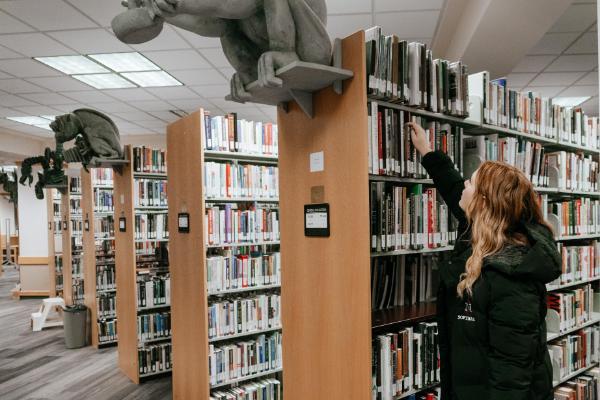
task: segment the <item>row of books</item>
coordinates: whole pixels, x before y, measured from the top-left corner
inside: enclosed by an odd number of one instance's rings
[[[231,113],[224,116],[215,116],[205,113],[204,120],[204,149],[216,151],[235,152],[264,155],[277,156],[278,152],[278,131],[277,124],[250,121],[237,119],[237,113]]]
[[[598,162],[593,160],[592,155],[586,156],[579,154],[563,151],[558,152],[548,153],[545,157],[547,158],[549,167],[553,167],[557,169],[558,173],[558,189],[576,190],[598,192]]]
[[[459,126],[426,119],[409,112],[385,107],[374,101],[369,101],[368,106],[369,171],[370,174],[396,176],[412,178],[426,178],[427,174],[421,163],[421,157],[412,144],[411,135],[411,130],[405,123],[414,122],[422,126],[428,136],[430,147],[434,150],[440,150],[449,155],[458,170],[460,169],[461,161],[461,138],[464,130]]]
[[[94,230],[95,238],[101,238],[114,237],[114,219],[113,215],[109,215],[105,216],[94,216]]]
[[[167,207],[167,180],[161,179],[148,179],[136,178],[133,187],[133,191],[134,207]]]
[[[141,342],[161,338],[165,338],[171,336],[172,325],[171,322],[171,312],[163,312],[161,313],[155,313],[139,315],[137,317],[137,327],[138,341]]]
[[[116,289],[116,277],[115,264],[109,265],[97,265],[96,270],[96,290],[101,291],[111,290]]]
[[[82,259],[80,256],[72,257],[72,267],[71,272],[72,270],[72,275],[73,279],[83,277],[83,264]]]
[[[72,283],[72,295],[73,303],[76,304],[82,304],[84,300],[84,280],[81,278],[75,278],[74,276]]]
[[[558,228],[559,232],[554,232],[560,236],[573,235],[580,235],[600,233],[600,200],[595,200],[588,198],[578,198],[570,200],[551,202],[548,203],[548,212],[554,214],[558,220],[559,224]]]
[[[164,213],[165,214],[136,214],[134,223],[135,227],[135,234],[134,236],[135,240],[149,240],[153,239],[162,240],[169,238],[168,223],[168,214]]]
[[[110,212],[114,211],[114,206],[113,191],[110,189],[104,189],[94,188],[93,192],[94,210],[96,212]]]
[[[60,213],[61,205],[60,203],[54,202],[53,205],[53,213],[54,217],[61,217],[61,211]]]
[[[110,342],[118,340],[117,325],[117,319],[107,321],[105,320],[97,322],[99,341],[101,345],[103,341],[104,342]]]
[[[137,290],[137,304],[138,308],[148,308],[156,306],[169,305],[170,303],[170,293],[171,291],[170,276],[163,276],[147,277],[138,275]]]
[[[579,282],[594,278],[600,277],[600,241],[594,241],[592,244],[579,246],[569,245],[562,243],[558,243],[558,247],[562,260],[562,272],[560,276],[552,285],[561,285]]]
[[[370,187],[371,233],[371,250],[376,251],[389,251],[407,249],[417,249],[442,247],[453,243],[456,238],[457,221],[450,213],[447,206],[437,194],[437,189],[433,188],[423,189],[423,185],[417,184],[407,187],[395,186],[385,182],[371,182]]]
[[[154,149],[143,146],[141,147],[133,147],[133,171],[139,173],[148,173],[165,174],[167,171],[167,151],[163,149]]]
[[[172,347],[171,343],[163,343],[161,344],[145,346],[138,349],[138,356],[139,374],[142,375],[151,374],[171,370],[172,366]]]
[[[280,381],[273,379],[266,379],[241,385],[224,391],[220,390],[216,390],[211,393],[209,400],[243,400],[247,399],[274,400],[282,400],[281,385]]]
[[[373,341],[372,361],[372,398],[379,400],[391,400],[397,396],[410,391],[422,389],[440,382],[439,344],[437,322],[423,322],[414,327],[408,327],[396,333],[391,333],[377,336]]]
[[[469,96],[481,98],[483,112],[482,119],[483,123],[504,127],[518,131],[552,139],[558,139],[563,142],[585,146],[589,148],[599,148],[598,117],[587,117],[580,107],[563,107],[553,103],[553,99],[545,98],[538,93],[532,92],[520,92],[510,89],[506,78],[491,80],[488,71],[483,71],[469,76]]]
[[[278,167],[257,165],[217,162],[205,162],[204,167],[204,184],[205,195],[206,199],[223,198],[249,198],[272,199],[278,198],[279,188]]]
[[[70,177],[69,180],[69,190],[71,194],[80,195],[82,192],[81,187],[82,189],[81,182],[81,178],[79,177]]]
[[[264,208],[252,206],[248,207],[239,207],[234,204],[226,204],[205,209],[205,230],[206,244],[211,245],[218,245],[232,243],[266,241],[274,241],[279,240],[279,210],[272,208]]]
[[[90,173],[93,186],[113,186],[114,178],[113,168],[91,168]]]
[[[207,290],[209,294],[224,291],[238,289],[254,288],[259,289],[264,286],[271,285],[277,285],[281,283],[281,261],[280,252],[269,254],[247,255],[234,255],[231,250],[225,250],[222,255],[210,255],[206,257],[207,277]]]
[[[570,290],[565,290],[558,292],[552,292],[547,295],[547,302],[549,313],[551,309],[559,315],[559,332],[561,333],[582,325],[593,319],[594,292],[591,283],[578,288]]]
[[[434,301],[436,297],[437,286],[439,281],[438,266],[444,256],[440,254],[416,254],[390,257],[380,257],[371,259],[371,270],[372,310],[381,310],[394,307]]]
[[[574,378],[561,385],[554,390],[554,400],[600,400],[600,368],[593,368],[585,373]]]
[[[282,335],[278,331],[270,335],[260,335],[253,339],[220,346],[212,344],[209,345],[209,368],[210,384],[215,385],[246,377],[250,378],[254,375],[271,371],[277,370],[282,367]]]
[[[108,293],[101,293],[97,295],[97,313],[98,319],[107,319],[116,317],[116,304],[117,298],[115,292]]]
[[[270,295],[257,295],[252,297],[242,298],[213,302],[208,307],[208,334],[209,338],[223,338],[229,336],[259,331],[269,329],[281,327],[281,300],[280,296],[276,294]]]
[[[141,242],[136,242],[135,245],[136,256],[141,256],[154,255],[156,251],[156,249],[160,246],[160,242],[154,241],[139,241]]]
[[[468,116],[469,111],[467,66],[459,62],[451,62],[440,59],[434,59],[432,52],[425,44],[400,40],[396,35],[384,35],[381,27],[375,26],[365,31],[367,76],[367,94],[373,96],[395,102],[400,102],[437,112],[464,117]]]
[[[70,214],[73,215],[82,215],[81,200],[80,198],[70,198],[69,200]]]
[[[558,340],[552,342],[548,345],[548,349],[552,363],[553,369],[553,380],[557,381],[583,368],[586,368],[599,361],[600,337],[600,326],[592,326],[580,330],[574,333]]]

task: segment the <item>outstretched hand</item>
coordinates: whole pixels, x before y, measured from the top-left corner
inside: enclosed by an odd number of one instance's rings
[[[428,153],[432,151],[429,142],[427,135],[424,129],[418,124],[414,122],[407,122],[406,127],[410,129],[411,139],[413,144],[417,151],[423,156]]]

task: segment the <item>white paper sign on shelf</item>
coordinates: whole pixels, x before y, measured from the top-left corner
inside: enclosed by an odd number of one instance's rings
[[[320,172],[324,171],[324,153],[325,152],[321,151],[319,152],[311,153],[310,156],[310,172]]]

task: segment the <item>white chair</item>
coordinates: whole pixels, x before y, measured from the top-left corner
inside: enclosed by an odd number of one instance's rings
[[[39,311],[31,314],[32,331],[40,331],[44,328],[51,327],[63,326],[62,312],[62,308],[65,304],[64,300],[58,296],[53,298],[48,298],[43,300],[43,303],[40,307]],[[55,312],[56,316],[49,317],[50,311]]]

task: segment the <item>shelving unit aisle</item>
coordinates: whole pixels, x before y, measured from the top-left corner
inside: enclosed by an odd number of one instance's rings
[[[137,385],[144,378],[170,373],[171,369],[171,353],[170,336],[163,336],[151,344],[142,342],[138,332],[138,319],[151,314],[164,314],[170,312],[169,290],[167,284],[169,276],[163,265],[158,263],[154,253],[154,248],[159,242],[148,240],[136,240],[142,229],[139,220],[141,215],[146,215],[147,208],[136,203],[136,196],[149,195],[149,191],[141,188],[140,179],[150,185],[166,185],[166,172],[147,173],[136,172],[135,168],[140,162],[139,156],[134,157],[134,147],[125,146],[125,155],[130,162],[122,168],[122,172],[114,174],[115,261],[116,269],[118,332],[118,364],[123,373]],[[160,367],[143,368],[142,361],[148,361],[148,357],[156,357],[161,363]],[[138,306],[140,298],[153,302],[152,297],[161,303],[143,308]],[[153,213],[159,215],[167,215],[166,204],[162,206],[152,206]],[[166,191],[161,191],[164,195],[166,202]],[[149,282],[142,285],[138,282]]]
[[[77,172],[69,171],[68,182],[68,186],[69,229],[69,234],[66,239],[69,243],[69,251],[71,256],[70,263],[65,263],[71,274],[71,280],[64,281],[71,286],[71,302],[74,304],[83,304],[85,292],[84,287],[84,269],[83,236],[83,217],[81,205],[82,196],[81,187],[81,179],[80,170],[75,171]],[[63,249],[65,242],[63,234]]]
[[[62,242],[61,203],[61,193],[56,189],[47,189],[46,194],[48,222],[48,258],[50,286],[49,297],[63,297]]]
[[[117,344],[117,320],[115,307],[116,299],[115,267],[114,250],[114,204],[112,200],[113,182],[111,169],[92,169],[88,172],[83,169],[81,175],[83,221],[84,225],[83,236],[84,261],[85,305],[90,309],[91,345],[96,348]],[[100,176],[106,179],[100,181]]]
[[[208,196],[210,183],[204,178],[210,174],[207,162],[228,163],[253,166],[277,167],[277,158],[272,155],[262,155],[215,151],[202,151],[206,147],[206,115],[202,109],[168,126],[167,134],[168,152],[178,156],[169,162],[169,218],[171,222],[170,253],[172,265],[173,346],[175,363],[173,367],[173,391],[175,399],[208,399],[212,390],[226,391],[228,387],[242,386],[247,383],[276,376],[281,383],[281,366],[273,364],[264,369],[257,369],[255,373],[224,380],[211,382],[209,372],[209,353],[224,344],[246,343],[253,342],[264,335],[266,341],[279,335],[280,326],[271,326],[228,335],[209,334],[209,308],[218,302],[245,300],[262,295],[277,297],[280,286],[279,282],[270,282],[250,288],[209,288],[208,259],[222,255],[233,263],[239,260],[235,254],[248,254],[247,249],[253,244],[250,258],[268,257],[271,252],[279,253],[274,246],[280,243],[276,240],[268,240],[257,238],[241,243],[231,238],[227,244],[218,243],[209,245],[211,234],[219,235],[219,229],[213,226],[207,214],[217,205],[221,209],[232,207],[246,210],[275,207],[277,198],[276,192],[269,198],[255,194],[232,193],[215,196],[214,192]],[[183,223],[187,217],[189,232],[178,229],[178,222]],[[270,318],[272,303],[267,306]],[[223,249],[230,249],[232,254],[225,253]],[[229,264],[231,269],[235,268],[233,264]]]
[[[60,207],[62,230],[62,244],[63,278],[63,292],[65,303],[69,305],[75,304],[74,293],[74,283],[77,278],[73,276],[73,267],[80,255],[80,251],[74,247],[76,243],[78,235],[77,230],[75,230],[73,221],[80,221],[80,216],[75,213],[71,206],[71,200],[78,200],[81,196],[79,191],[71,192],[71,179],[74,171],[68,171],[68,183],[69,187],[61,194],[61,202]]]

